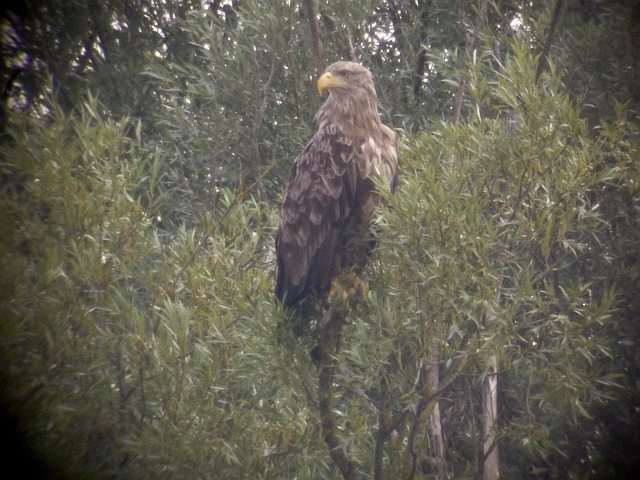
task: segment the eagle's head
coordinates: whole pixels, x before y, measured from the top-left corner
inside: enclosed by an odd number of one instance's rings
[[[380,124],[377,107],[377,97],[371,72],[366,68],[358,63],[346,61],[338,61],[328,67],[318,80],[317,85],[318,92],[322,94],[325,90],[329,92],[327,99],[316,115],[315,120],[319,127],[329,124],[335,124],[354,137],[364,136],[366,132],[380,128]]]
[[[359,95],[376,96],[372,75],[368,69],[357,63],[346,61],[338,61],[328,67],[318,80],[317,88],[320,95],[326,90],[339,97]]]

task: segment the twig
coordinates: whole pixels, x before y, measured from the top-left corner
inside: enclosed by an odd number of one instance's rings
[[[313,396],[312,392],[304,378],[302,371],[299,366],[294,360],[292,363],[293,367],[295,370],[302,385],[309,402],[312,405],[317,405],[317,403]]]
[[[209,228],[201,237],[193,252],[186,263],[181,268],[170,282],[174,284],[180,279],[188,267],[193,262],[200,251],[204,246],[207,240],[217,229],[222,222],[236,205],[245,197],[247,193],[255,189],[256,187],[262,180],[276,165],[276,160],[274,159],[265,169],[261,175],[246,189],[243,189],[235,196],[233,200],[222,213],[218,221],[214,223]]]
[[[265,83],[259,86],[256,95],[256,112],[252,132],[252,148],[254,155],[254,160],[256,171],[260,169],[261,160],[259,146],[260,131],[262,126],[262,122],[267,104],[268,93],[273,81],[275,70],[275,62],[272,62],[268,78]],[[256,71],[256,80],[259,81],[259,76],[260,66],[258,61],[256,52],[252,51],[253,60]],[[262,186],[260,181],[257,185],[258,200],[262,200]]]
[[[480,26],[486,15],[486,9],[488,0],[482,0],[477,20],[472,35],[467,37],[466,48],[466,54],[468,54],[474,50],[479,36]],[[452,122],[456,124],[460,121],[461,111],[464,96],[464,92],[466,88],[466,78],[462,72],[456,95],[456,100]],[[463,11],[460,8],[461,16],[461,25],[464,25]],[[466,55],[463,59],[462,70],[464,70],[466,63]]]

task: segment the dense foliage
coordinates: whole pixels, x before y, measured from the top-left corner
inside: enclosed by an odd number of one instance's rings
[[[87,478],[340,478],[341,472],[324,443],[319,415],[318,369],[309,353],[318,342],[314,321],[301,337],[291,332],[272,295],[273,239],[281,194],[291,162],[313,130],[312,117],[321,101],[312,88],[316,65],[305,2],[209,1],[76,2],[24,2],[3,12],[0,227],[0,351],[3,412],[16,442],[29,448],[25,466],[37,474]],[[502,478],[626,478],[640,464],[639,360],[640,142],[640,23],[638,2],[488,2],[328,1],[315,2],[325,59],[358,58],[374,71],[385,122],[402,131],[400,182],[377,220],[378,247],[365,274],[370,289],[367,301],[352,307],[336,350],[332,400],[342,449],[363,478],[480,478],[483,470],[483,388],[488,378],[499,378],[496,434]],[[441,428],[444,452],[437,446],[436,424]]]

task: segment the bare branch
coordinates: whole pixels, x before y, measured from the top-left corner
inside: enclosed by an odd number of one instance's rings
[[[535,81],[537,83],[542,73],[549,65],[548,58],[551,46],[560,23],[564,9],[564,0],[557,0],[554,10],[549,31],[536,69],[536,74]]]
[[[322,74],[325,69],[325,64],[323,47],[320,35],[320,31],[317,16],[314,0],[305,0],[306,9],[307,11],[312,39],[313,51],[318,75]]]

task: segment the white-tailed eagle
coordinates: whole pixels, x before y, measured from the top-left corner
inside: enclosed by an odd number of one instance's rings
[[[371,73],[361,65],[353,62],[339,61],[328,67],[317,83],[319,94],[328,91],[328,98],[315,116],[318,130],[295,160],[291,169],[281,211],[281,218],[276,240],[276,297],[288,307],[295,308],[312,293],[323,294],[329,290],[332,280],[349,268],[358,273],[365,265],[369,252],[375,243],[370,233],[371,220],[381,199],[378,193],[376,182],[393,192],[396,183],[398,158],[397,149],[397,134],[381,122],[378,111],[376,93]]]

